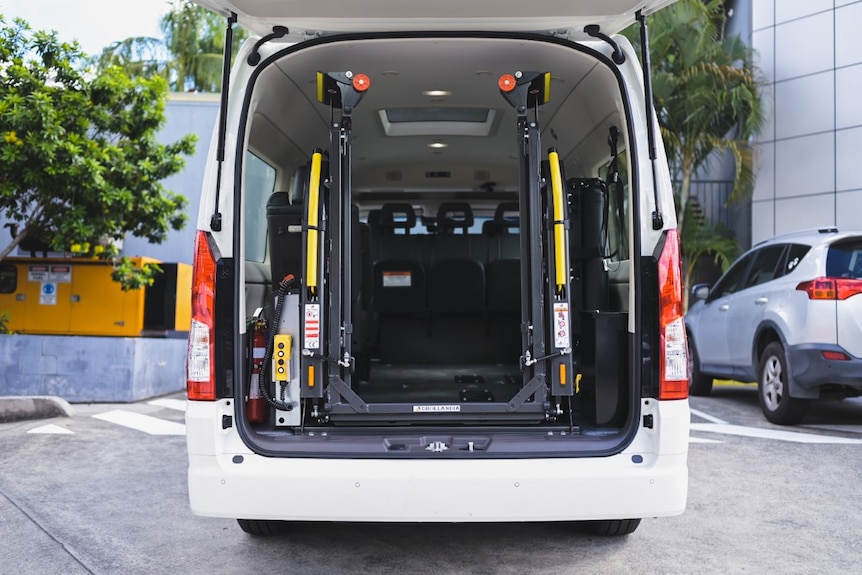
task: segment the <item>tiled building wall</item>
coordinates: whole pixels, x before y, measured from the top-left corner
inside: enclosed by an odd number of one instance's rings
[[[765,81],[766,126],[758,138],[760,149],[758,177],[752,200],[752,241],[756,242],[777,234],[805,228],[834,225],[846,229],[862,229],[862,32],[862,0],[750,0],[752,29],[751,44],[759,54],[759,62]]]

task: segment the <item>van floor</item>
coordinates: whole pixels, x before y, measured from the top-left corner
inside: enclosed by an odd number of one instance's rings
[[[360,382],[354,386],[354,391],[367,403],[417,403],[509,402],[523,386],[522,373],[517,365],[499,364],[449,364],[385,364],[372,362],[369,380]]]

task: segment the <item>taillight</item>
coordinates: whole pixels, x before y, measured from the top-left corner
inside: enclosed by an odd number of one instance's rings
[[[187,363],[187,395],[190,400],[216,400],[215,383],[214,340],[215,292],[216,263],[208,242],[207,234],[202,231],[197,231],[193,266],[191,324],[189,333]]]
[[[862,293],[862,280],[856,279],[822,277],[812,280],[800,283],[795,289],[806,292],[810,300],[844,300],[852,296]]]
[[[687,347],[684,323],[682,277],[679,236],[676,229],[667,230],[665,241],[658,261],[660,344],[659,372],[660,376],[659,399],[684,399],[688,397],[688,372]]]

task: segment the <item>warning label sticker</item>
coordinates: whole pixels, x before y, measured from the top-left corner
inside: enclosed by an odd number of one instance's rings
[[[411,287],[412,283],[412,273],[409,271],[383,271],[382,282],[383,287]]]
[[[305,304],[304,327],[304,348],[309,349],[320,349],[320,304]]]
[[[48,265],[28,265],[28,281],[35,282],[44,282],[49,281],[50,277],[50,271]]]
[[[553,323],[555,347],[559,349],[565,349],[570,347],[569,322],[568,303],[563,302],[561,303],[555,303],[553,307],[554,313]]]
[[[71,265],[52,265],[50,269],[50,281],[61,283],[71,283]]]

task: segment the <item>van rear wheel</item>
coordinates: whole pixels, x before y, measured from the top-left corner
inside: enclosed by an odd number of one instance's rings
[[[789,374],[784,348],[779,342],[772,342],[766,346],[761,356],[758,374],[758,395],[760,406],[767,420],[778,425],[794,425],[798,423],[804,418],[809,404],[808,400],[791,397],[788,382]]]
[[[269,536],[276,535],[285,531],[287,523],[281,521],[263,520],[237,519],[238,526],[246,533],[257,536]]]
[[[582,530],[593,535],[604,536],[619,536],[628,535],[634,532],[641,523],[641,518],[635,519],[607,520],[586,521],[579,524]]]

